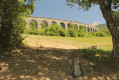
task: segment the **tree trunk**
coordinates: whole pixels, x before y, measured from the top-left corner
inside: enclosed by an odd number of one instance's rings
[[[119,37],[116,38],[112,37],[113,47],[113,51],[112,52],[113,54],[112,55],[113,59],[119,60]]]
[[[98,2],[100,6],[100,8],[104,18],[105,18],[107,25],[108,28],[112,36],[113,49],[112,52],[112,58],[119,61],[119,31],[117,27],[116,22],[113,17],[112,15],[112,11],[111,7],[112,1],[110,0],[110,2],[108,2],[108,4],[104,1],[106,0],[98,0]]]

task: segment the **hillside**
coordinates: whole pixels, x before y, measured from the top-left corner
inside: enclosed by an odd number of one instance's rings
[[[108,30],[107,25],[105,24],[100,24],[96,26],[99,30]]]

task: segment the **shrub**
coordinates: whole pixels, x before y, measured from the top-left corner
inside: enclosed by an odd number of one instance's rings
[[[105,37],[107,35],[103,32],[96,32],[95,35],[99,37]]]
[[[84,36],[84,32],[80,30],[78,30],[78,37],[80,37]]]
[[[73,28],[69,28],[68,30],[70,37],[78,37],[78,30],[77,30]]]
[[[59,27],[58,30],[59,35],[64,37],[66,34],[65,30],[61,27]]]
[[[46,29],[40,29],[39,33],[40,35],[44,35],[44,30]]]
[[[49,36],[54,36],[56,34],[52,31],[47,31],[45,34]]]
[[[29,29],[28,32],[28,34],[32,34],[39,35],[40,33],[39,29]]]
[[[88,32],[88,36],[95,36],[95,32]]]
[[[40,34],[40,30],[35,26],[35,22],[30,22],[30,28],[28,29],[24,28],[24,33],[27,34],[32,34],[39,35]]]
[[[53,36],[65,36],[65,30],[63,28],[56,24],[52,24],[51,26],[44,29],[44,31],[41,30],[41,33],[44,33],[44,35]]]

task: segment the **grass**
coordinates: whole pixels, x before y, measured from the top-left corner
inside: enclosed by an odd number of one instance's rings
[[[3,80],[49,80],[74,80],[71,76],[71,63],[72,59],[77,58],[79,58],[81,63],[82,69],[84,73],[84,75],[83,77],[79,77],[78,80],[117,80],[117,76],[118,78],[119,76],[118,68],[115,66],[115,62],[111,60],[111,52],[112,48],[111,37],[86,37],[80,38],[64,37],[48,36],[32,35],[28,35],[24,42],[27,46],[21,47],[20,49],[13,51],[15,52],[5,54],[3,53],[0,54],[0,79]],[[94,50],[86,49],[91,46],[94,45],[100,46],[101,49],[99,50]],[[27,35],[22,35],[25,36]]]
[[[62,37],[52,36],[48,36],[34,35],[28,35],[27,39],[31,39],[30,38],[41,41],[48,42],[58,42],[54,44],[60,43],[65,44],[70,46],[74,46],[81,49],[87,48],[91,46],[94,46],[95,45],[100,47],[100,49],[107,50],[112,50],[112,42],[111,37],[75,37],[77,38],[71,37]],[[26,42],[28,42],[27,40]]]

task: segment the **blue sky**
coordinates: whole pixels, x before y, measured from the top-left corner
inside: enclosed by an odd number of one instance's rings
[[[40,1],[36,1],[35,4],[36,8],[32,16],[41,17],[51,18],[58,19],[73,21],[77,21],[81,23],[90,24],[95,23],[93,22],[98,22],[104,24],[102,23],[106,23],[99,8],[99,6],[95,6],[89,9],[91,10],[88,11],[78,10],[78,5],[76,5],[72,8],[69,7],[71,6],[66,5],[66,1],[64,0],[38,0]]]

